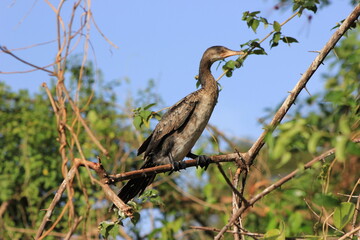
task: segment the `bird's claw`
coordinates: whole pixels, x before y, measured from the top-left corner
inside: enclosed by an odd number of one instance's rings
[[[174,172],[176,171],[180,171],[181,169],[185,169],[186,167],[186,166],[185,162],[181,161],[177,162],[173,162],[172,165],[172,169],[169,173],[169,175]]]
[[[199,167],[204,168],[205,172],[206,171],[210,163],[210,158],[208,156],[204,155],[200,155],[196,158],[197,164],[197,166],[201,166]]]

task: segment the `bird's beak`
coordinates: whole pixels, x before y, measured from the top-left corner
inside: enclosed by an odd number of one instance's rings
[[[223,54],[222,55],[223,58],[226,58],[231,56],[240,55],[244,55],[244,52],[242,51],[236,51],[230,50],[228,51]]]

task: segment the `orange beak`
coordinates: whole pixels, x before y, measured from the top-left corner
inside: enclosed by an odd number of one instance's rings
[[[242,55],[245,53],[242,51],[236,51],[230,50],[226,52],[221,56],[224,58],[226,58],[232,56],[238,55]]]

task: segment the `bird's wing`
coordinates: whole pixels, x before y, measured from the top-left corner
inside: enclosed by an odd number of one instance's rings
[[[182,127],[187,121],[193,112],[198,101],[196,97],[198,93],[197,91],[190,94],[171,107],[163,116],[160,121],[157,125],[152,133],[143,143],[138,150],[138,156],[144,152],[146,156],[155,148],[171,133]]]

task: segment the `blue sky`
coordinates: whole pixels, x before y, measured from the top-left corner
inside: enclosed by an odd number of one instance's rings
[[[241,19],[243,11],[261,11],[261,16],[265,17],[271,22],[275,20],[282,22],[292,14],[289,10],[273,10],[274,1],[223,1],[222,5],[217,1],[210,0],[188,1],[126,1],[104,0],[92,2],[92,12],[97,24],[105,35],[120,48],[116,50],[106,42],[93,26],[90,33],[93,50],[89,51],[89,59],[96,60],[97,67],[103,71],[105,80],[130,78],[131,86],[119,89],[119,100],[124,100],[129,90],[134,91],[145,86],[149,79],[154,79],[156,83],[156,92],[161,95],[166,105],[171,105],[196,89],[194,77],[197,73],[200,59],[205,49],[214,45],[223,45],[235,50],[239,49],[241,44],[255,38],[263,38],[272,28],[264,29],[261,25],[256,36]],[[270,51],[267,42],[263,44],[269,55],[265,56],[250,56],[246,61],[244,67],[235,71],[231,78],[223,78],[220,82],[223,88],[220,94],[219,100],[210,122],[231,136],[256,138],[263,130],[256,120],[264,115],[264,108],[273,107],[283,100],[315,57],[315,53],[308,52],[321,49],[333,32],[331,28],[348,15],[353,8],[344,0],[337,0],[316,15],[309,13],[300,18],[297,17],[281,29],[284,35],[295,37],[300,43],[289,46],[282,44]],[[0,1],[0,44],[10,49],[19,48],[56,39],[55,15],[44,1],[25,1],[4,0]],[[45,72],[38,71],[25,74],[0,74],[0,81],[4,81],[14,89],[28,89],[33,92],[38,90],[43,82],[49,82],[50,78]],[[55,57],[57,47],[55,43],[13,52],[30,62],[40,66],[48,65]],[[30,68],[0,52],[0,71],[5,72],[28,70]],[[307,89],[312,93],[320,91],[324,85],[320,75],[328,70],[326,64],[312,77]],[[72,1],[66,1],[63,12],[67,15],[72,6]],[[213,68],[215,78],[222,73]],[[76,52],[82,52],[83,48],[80,43]],[[313,15],[310,23],[308,15]],[[50,1],[55,4],[59,1]]]

